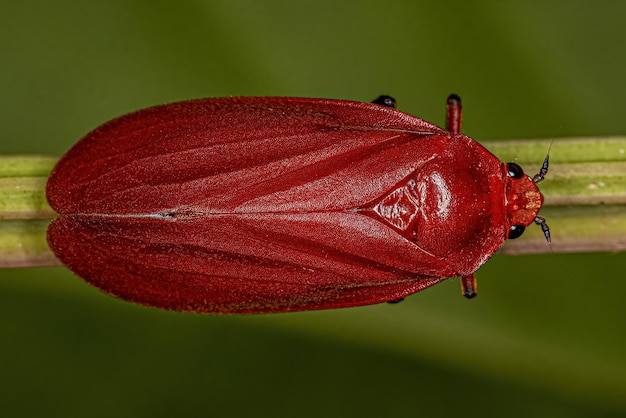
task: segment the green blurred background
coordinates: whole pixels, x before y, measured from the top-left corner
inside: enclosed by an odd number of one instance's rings
[[[270,417],[420,416],[595,417],[626,416],[625,254],[550,254],[519,257],[495,256],[479,273],[480,297],[464,301],[455,279],[408,298],[403,303],[330,311],[242,317],[216,317],[158,311],[118,301],[95,290],[62,268],[0,270],[0,417],[46,416],[89,417],[249,416]],[[60,155],[89,130],[114,117],[147,106],[193,98],[232,95],[274,95],[324,97],[369,101],[382,93],[394,95],[401,110],[442,125],[446,95],[454,91],[464,98],[465,132],[478,140],[623,134],[626,61],[626,2],[612,1],[308,1],[225,0],[221,1],[120,1],[25,0],[18,2],[2,1],[0,20],[0,154],[27,153]]]

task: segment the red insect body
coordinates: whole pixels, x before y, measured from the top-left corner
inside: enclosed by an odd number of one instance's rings
[[[115,119],[87,135],[60,160],[48,181],[48,202],[62,215],[51,223],[47,237],[56,256],[78,275],[104,291],[127,300],[160,308],[207,313],[252,313],[334,308],[395,301],[455,275],[471,285],[474,273],[502,245],[512,225],[533,223],[544,199],[530,177],[513,178],[507,175],[507,166],[469,137],[451,132],[391,108],[375,104],[333,100],[282,98],[224,98],[190,101],[146,109]]]

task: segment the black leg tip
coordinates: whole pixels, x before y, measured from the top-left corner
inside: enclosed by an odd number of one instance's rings
[[[450,105],[460,104],[461,103],[461,99],[458,95],[454,94],[452,94],[448,96],[447,100],[447,104]]]
[[[473,291],[469,291],[467,292],[466,292],[462,295],[464,296],[468,299],[471,299],[477,296],[477,293]]]
[[[384,106],[394,108],[395,110],[396,106],[396,100],[390,96],[385,95],[381,95],[371,103],[378,104]]]

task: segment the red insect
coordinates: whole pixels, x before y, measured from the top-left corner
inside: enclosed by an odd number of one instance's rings
[[[395,102],[386,95],[371,103],[315,99],[245,97],[195,100],[149,108],[112,120],[86,136],[67,152],[52,172],[47,187],[48,202],[62,215],[49,225],[48,242],[59,259],[87,282],[114,296],[153,307],[205,313],[257,313],[336,308],[395,301],[454,276],[461,276],[465,297],[475,296],[475,273],[508,238],[517,238],[528,224],[539,223],[550,240],[544,219],[536,216],[544,200],[536,185],[548,171],[548,157],[540,173],[532,180],[514,163],[505,164],[472,139],[459,133],[461,125],[460,99],[453,95],[448,100],[448,131],[395,109]]]

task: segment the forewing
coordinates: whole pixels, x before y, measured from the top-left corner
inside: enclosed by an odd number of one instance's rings
[[[297,232],[268,232],[266,226],[257,226],[249,219],[236,219],[228,217],[199,218],[173,221],[153,218],[109,218],[85,216],[66,216],[53,221],[49,229],[48,239],[57,256],[78,275],[91,284],[114,296],[150,306],[174,310],[207,313],[253,313],[321,309],[363,305],[395,300],[428,287],[446,278],[413,273],[395,267],[391,264],[361,256],[347,248],[338,248],[331,243],[323,244]]]
[[[86,136],[63,157],[51,175],[47,188],[48,200],[59,213],[99,213],[116,214],[157,213],[181,208],[212,213],[297,208],[325,208],[345,206],[370,196],[387,186],[432,155],[438,144],[414,144],[423,136],[442,136],[443,131],[432,124],[387,107],[365,103],[328,100],[272,98],[226,98],[199,100],[161,106],[136,112],[109,122]],[[316,193],[306,193],[313,187]]]
[[[446,153],[449,136],[436,126],[386,107],[364,103],[325,100],[270,98],[231,98],[190,101],[140,111],[107,123],[85,137],[63,157],[51,175],[47,189],[49,202],[63,216],[52,223],[47,234],[52,249],[70,269],[104,291],[131,301],[169,309],[202,312],[268,312],[353,306],[394,300],[428,287],[453,273],[444,260],[427,253],[382,222],[359,213],[358,208],[385,195],[398,182],[430,160]]]

